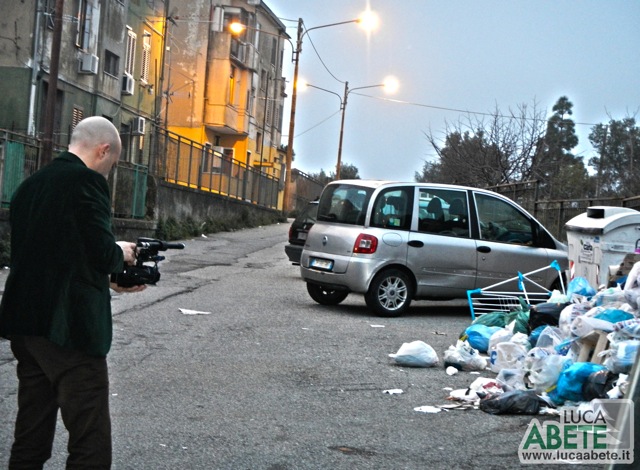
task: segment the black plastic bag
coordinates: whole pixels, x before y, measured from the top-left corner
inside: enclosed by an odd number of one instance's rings
[[[590,401],[597,398],[608,398],[607,392],[614,388],[615,383],[618,379],[618,375],[612,372],[607,369],[603,369],[592,373],[588,376],[582,387],[582,392],[585,400]]]
[[[559,318],[562,311],[570,303],[553,303],[549,302],[547,303],[542,303],[531,306],[529,314],[529,321],[528,323],[529,333],[542,325],[554,326],[558,326],[559,322]]]
[[[548,404],[539,397],[535,391],[527,390],[513,390],[496,395],[491,395],[480,401],[479,407],[481,410],[490,414],[514,414],[535,415],[539,413],[541,407]]]

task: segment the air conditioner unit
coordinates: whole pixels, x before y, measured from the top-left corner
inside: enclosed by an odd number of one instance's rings
[[[144,117],[134,117],[132,121],[132,133],[135,134],[140,135],[144,135],[145,133],[145,127],[146,121]]]
[[[79,64],[78,73],[87,74],[97,74],[98,70],[99,59],[96,55],[88,53],[81,53],[79,60]]]
[[[121,91],[123,95],[133,95],[134,91],[134,86],[135,82],[133,76],[125,72],[122,78],[122,87]]]

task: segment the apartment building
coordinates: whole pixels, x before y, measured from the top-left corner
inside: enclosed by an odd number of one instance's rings
[[[20,2],[3,2],[3,14],[0,20],[0,102],[0,128],[21,135],[32,136],[35,147],[42,138],[48,118],[46,105],[50,90],[52,53],[59,50],[55,114],[53,118],[53,147],[67,147],[72,127],[85,116],[100,115],[110,119],[120,131],[123,142],[122,170],[112,184],[136,194],[135,203],[114,201],[115,213],[146,217],[150,211],[143,207],[147,189],[146,171],[167,182],[274,208],[280,206],[285,154],[281,146],[281,136],[285,82],[282,73],[285,43],[289,40],[285,27],[261,0],[25,0]],[[58,42],[54,33],[55,8],[62,3],[62,33]],[[9,198],[21,175],[12,175],[12,183],[3,185],[3,201]],[[235,22],[243,25],[244,30],[236,35],[230,32],[229,25]]]
[[[281,180],[285,156],[281,146],[281,136],[286,83],[282,73],[285,45],[290,39],[286,32],[286,27],[261,0],[172,0],[167,26],[167,38],[164,119],[170,131],[190,138],[214,150],[223,159],[212,159],[225,166],[225,161],[235,160]],[[229,27],[233,22],[242,26],[242,33],[233,34]],[[220,171],[218,167],[209,170]]]

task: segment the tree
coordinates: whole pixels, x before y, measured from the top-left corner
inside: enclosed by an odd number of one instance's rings
[[[552,109],[554,114],[547,120],[546,131],[543,139],[540,143],[532,167],[532,177],[540,182],[539,187],[539,197],[546,199],[563,199],[583,197],[588,186],[588,173],[581,158],[574,156],[570,151],[578,145],[578,138],[575,132],[575,123],[568,117],[572,115],[573,105],[566,96],[561,96]]]
[[[607,125],[599,124],[593,127],[589,136],[589,141],[600,155],[590,159],[589,164],[597,171],[595,197],[617,196],[628,197],[640,194],[640,181],[637,176],[638,163],[634,161],[638,158],[640,151],[640,133],[633,116],[618,121],[611,119]]]
[[[340,165],[340,179],[360,179],[359,172],[358,168],[354,165],[346,163]],[[336,179],[335,178],[335,173],[332,173],[332,178]]]
[[[437,182],[464,184],[483,187],[531,180],[534,158],[544,137],[546,118],[535,102],[532,106],[520,105],[515,112],[510,110],[507,115],[503,115],[497,107],[491,115],[470,114],[452,126],[446,125],[446,137],[443,145],[430,131],[426,136],[429,142],[436,152],[439,161],[425,163],[422,174],[416,172],[416,180],[437,177]]]
[[[341,166],[340,171],[341,172],[340,179],[361,179],[359,175],[359,170],[355,165],[347,163],[343,163]],[[322,168],[319,173],[313,173],[309,175],[316,180],[325,185],[330,182],[336,180],[336,172],[332,172],[328,176]]]

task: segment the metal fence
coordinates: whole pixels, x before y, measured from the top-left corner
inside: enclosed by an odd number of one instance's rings
[[[120,162],[115,170],[109,177],[109,183],[111,187],[112,201],[114,217],[127,218],[144,219],[147,213],[146,206],[147,185],[149,172],[147,166],[124,162]]]
[[[12,196],[20,183],[37,169],[41,148],[40,143],[35,139],[5,130],[0,130],[0,169],[1,201],[1,206],[5,208],[8,207]]]
[[[277,209],[279,190],[279,180],[274,176],[266,174],[220,153],[216,150],[162,129],[157,129],[151,132],[148,158],[149,166],[121,161],[109,176],[114,217],[141,219],[154,212],[147,207],[148,175],[182,186],[192,188]],[[0,129],[0,181],[1,207],[8,207],[13,194],[21,182],[38,169],[42,149],[41,141],[36,138]],[[66,149],[57,147],[55,153]]]
[[[151,161],[151,167],[154,175],[169,182],[191,188],[214,193],[231,198],[242,200],[271,208],[277,209],[279,188],[279,180],[274,176],[266,174],[230,157],[212,147],[204,145],[163,129],[158,129],[152,135],[153,143],[151,147],[155,156]]]
[[[610,197],[606,198],[593,198],[558,200],[538,200],[538,181],[529,181],[525,182],[496,186],[488,188],[512,199],[531,213],[558,239],[566,241],[566,235],[565,224],[574,217],[586,211],[589,206],[604,206],[627,207],[640,211],[640,196],[625,198]]]

